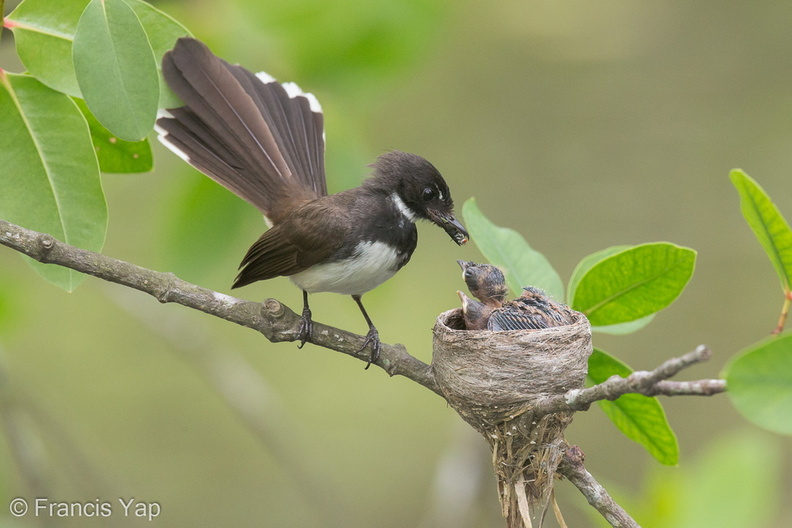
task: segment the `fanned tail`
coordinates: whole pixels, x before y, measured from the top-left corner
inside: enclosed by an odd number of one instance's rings
[[[232,65],[218,58],[200,41],[189,38],[180,38],[176,46],[163,57],[163,76],[171,88],[186,105],[168,111],[157,120],[160,141],[196,168],[258,208],[270,222],[276,222],[297,205],[327,194],[324,170],[324,138],[321,108],[314,95],[302,93],[292,82],[282,85],[265,74],[256,75],[238,65]]]

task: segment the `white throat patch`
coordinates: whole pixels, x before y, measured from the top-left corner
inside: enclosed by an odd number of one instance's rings
[[[398,195],[395,191],[390,197],[398,209],[402,214],[405,218],[414,223],[417,217],[416,213],[409,208]]]

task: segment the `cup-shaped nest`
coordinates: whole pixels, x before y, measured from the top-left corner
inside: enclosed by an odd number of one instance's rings
[[[450,405],[479,430],[512,418],[517,414],[530,409],[532,402],[545,396],[564,393],[569,390],[583,387],[587,369],[587,361],[592,351],[590,326],[585,316],[576,312],[574,324],[535,330],[492,331],[481,330],[465,331],[460,309],[454,309],[439,315],[434,328],[433,356],[432,365],[435,378]]]
[[[439,315],[434,330],[433,355],[432,365],[435,379],[450,405],[490,442],[503,513],[511,526],[531,526],[530,517],[541,518],[548,504],[557,468],[566,445],[563,433],[573,416],[572,412],[538,415],[532,411],[533,403],[546,396],[560,394],[584,386],[588,358],[592,352],[590,325],[585,315],[575,312],[572,324],[535,330],[492,331],[484,330],[465,330],[461,310],[455,309]]]

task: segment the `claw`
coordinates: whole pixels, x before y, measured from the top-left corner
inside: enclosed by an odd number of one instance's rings
[[[303,292],[304,304],[302,312],[302,319],[298,335],[300,343],[298,346],[299,350],[303,347],[312,334],[313,325],[312,318],[312,314],[308,304],[307,296],[307,292]]]
[[[358,353],[362,352],[367,346],[371,345],[371,353],[364,370],[368,369],[370,365],[378,360],[381,352],[382,346],[377,330],[372,326],[366,336],[366,338],[362,346],[358,351]]]
[[[375,362],[379,359],[382,348],[377,329],[373,324],[364,307],[361,300],[361,295],[352,295],[353,298],[358,305],[360,310],[369,326],[369,330],[362,346],[357,352],[358,354],[364,350],[371,343],[371,354],[367,362],[365,369],[367,370],[371,364]]]
[[[299,332],[298,334],[300,343],[298,346],[299,349],[304,348],[303,347],[312,334],[313,323],[312,322],[310,310],[307,310],[307,318],[305,311],[303,312],[302,319]]]

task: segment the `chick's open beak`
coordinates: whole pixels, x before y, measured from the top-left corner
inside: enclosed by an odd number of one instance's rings
[[[467,307],[468,304],[470,300],[468,296],[464,293],[463,292],[458,290],[457,293],[462,303],[463,312],[464,311],[466,311]]]

